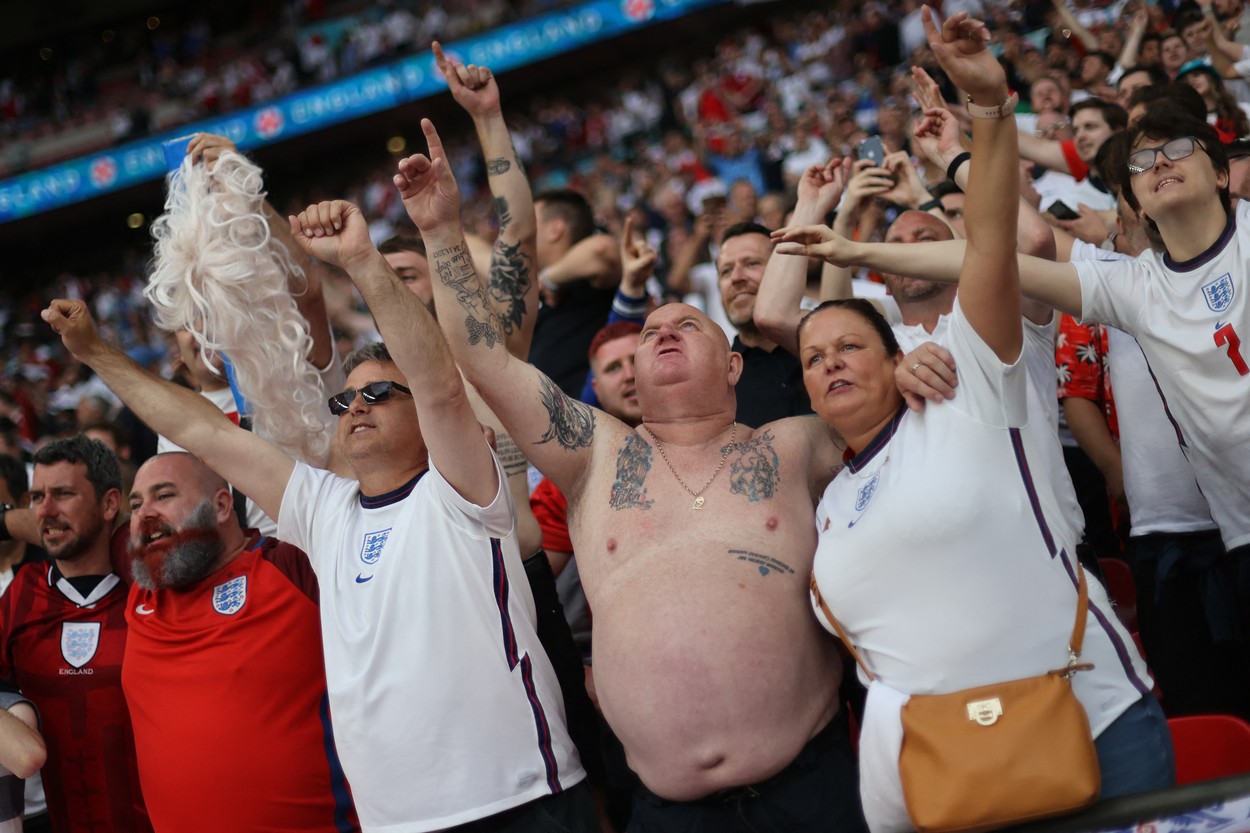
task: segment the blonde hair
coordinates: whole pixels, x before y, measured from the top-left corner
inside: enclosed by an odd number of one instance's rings
[[[323,414],[326,402],[319,375],[306,359],[313,344],[308,325],[297,307],[292,294],[304,291],[308,279],[283,242],[274,238],[265,217],[262,170],[239,153],[224,152],[211,171],[187,158],[168,176],[165,211],[152,225],[155,248],[145,295],[155,308],[156,325],[170,331],[189,330],[199,342],[206,365],[220,352],[229,358],[238,388],[251,407],[254,430],[296,458],[318,465],[324,462],[330,446]]]

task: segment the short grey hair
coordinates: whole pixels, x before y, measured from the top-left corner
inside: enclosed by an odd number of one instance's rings
[[[372,342],[349,353],[343,361],[343,371],[345,376],[350,375],[355,368],[368,361],[373,361],[381,363],[395,363],[383,342]]]

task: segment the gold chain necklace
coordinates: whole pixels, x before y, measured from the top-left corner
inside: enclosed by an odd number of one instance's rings
[[[677,471],[667,457],[662,444],[650,429],[644,425],[653,442],[670,471],[685,490],[695,498],[691,509],[701,510],[705,503],[703,494],[715,479],[723,468],[736,442],[736,420],[732,425],[730,443],[725,447],[720,461],[716,469],[698,491],[692,490]]]

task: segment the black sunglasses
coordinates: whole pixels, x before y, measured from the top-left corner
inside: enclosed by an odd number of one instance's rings
[[[386,401],[390,398],[393,390],[397,390],[405,394],[412,395],[410,389],[396,382],[390,381],[378,381],[366,385],[359,389],[348,389],[329,398],[328,405],[331,412],[334,416],[339,416],[349,411],[358,392],[366,404],[371,405]]]

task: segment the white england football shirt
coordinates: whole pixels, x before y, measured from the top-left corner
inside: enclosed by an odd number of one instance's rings
[[[463,499],[435,468],[393,492],[375,497],[362,496],[357,483],[299,463],[288,483],[279,514],[280,538],[307,551],[318,577],[328,690],[337,746],[365,833],[400,833],[439,830],[479,819],[574,785],[585,775],[566,730],[562,697],[556,677],[535,632],[535,608],[515,539],[513,508],[504,473],[496,462],[501,487],[491,505],[482,508]]]
[[[1197,258],[1181,263],[1149,250],[1133,260],[1119,262],[1085,261],[1074,263],[1081,283],[1083,320],[1111,324],[1137,338],[1186,454],[1228,549],[1250,543],[1250,342],[1250,304],[1247,299],[1245,274],[1250,256],[1250,202],[1239,201],[1222,235],[1213,246]]]

